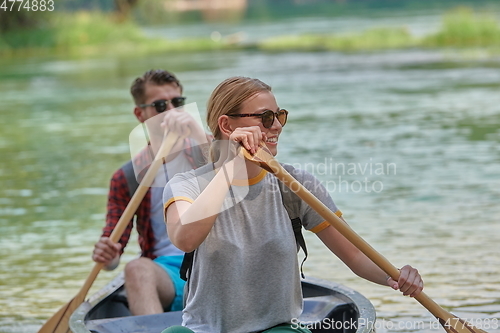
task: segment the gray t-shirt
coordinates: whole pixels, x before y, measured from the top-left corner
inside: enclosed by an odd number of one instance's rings
[[[224,204],[234,202],[220,212],[211,231],[201,245],[196,249],[192,268],[186,288],[186,304],[183,314],[183,324],[197,333],[244,333],[260,331],[298,317],[302,310],[302,297],[296,244],[289,216],[282,201],[287,200],[287,207],[297,212],[305,228],[310,230],[322,224],[325,220],[291,192],[280,191],[278,181],[275,176],[264,171],[258,176],[250,181],[247,187],[232,185],[228,196],[237,198],[244,195],[244,200],[229,198]],[[213,166],[209,165],[197,170],[198,178],[193,171],[176,175],[165,187],[164,198],[166,209],[171,202],[178,200],[194,201],[214,175]],[[317,179],[305,171],[284,165],[290,173],[333,211],[338,210],[326,190]]]

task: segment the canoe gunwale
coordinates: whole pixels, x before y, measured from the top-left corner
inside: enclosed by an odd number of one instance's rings
[[[370,301],[357,291],[337,283],[316,278],[308,277],[301,282],[310,288],[304,288],[304,300],[326,300],[330,297],[335,297],[343,301],[350,306],[352,306],[357,313],[358,318],[364,318],[364,323],[359,323],[355,333],[374,333],[373,325],[376,319],[376,313],[374,308]],[[91,296],[89,299],[81,304],[70,317],[69,324],[72,333],[92,333],[87,326],[87,317],[97,305],[110,296],[123,285],[124,279],[124,274],[122,272],[104,287]],[[324,295],[324,290],[329,290],[328,294]],[[310,295],[307,295],[305,290],[309,290]],[[305,321],[306,326],[311,323]],[[317,291],[318,295],[314,295]]]
[[[81,304],[70,317],[69,324],[72,333],[90,333],[86,326],[86,317],[93,308],[102,301],[111,295],[117,290],[124,284],[124,273],[122,270],[115,278],[94,294],[86,301]]]
[[[374,307],[368,299],[360,293],[355,290],[338,283],[317,278],[311,277],[307,277],[301,281],[304,284],[309,284],[314,286],[318,286],[329,289],[337,293],[336,297],[343,298],[348,303],[349,303],[357,310],[358,318],[364,318],[365,323],[361,323],[359,327],[357,328],[356,333],[375,333],[374,325],[376,320],[376,312]],[[305,295],[303,299],[307,299]]]

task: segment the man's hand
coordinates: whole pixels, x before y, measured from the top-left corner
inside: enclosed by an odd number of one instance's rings
[[[204,131],[196,121],[189,113],[182,111],[182,107],[178,109],[173,109],[165,113],[161,126],[165,131],[173,131],[182,137],[189,137],[193,139],[199,144],[206,143],[207,139],[206,133]]]
[[[118,243],[114,243],[107,237],[101,237],[97,243],[95,244],[93,253],[92,258],[95,262],[102,263],[106,266],[106,269],[110,270],[115,269],[119,262],[119,256],[122,245]]]

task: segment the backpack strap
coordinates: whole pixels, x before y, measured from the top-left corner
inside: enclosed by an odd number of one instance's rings
[[[192,266],[194,257],[194,251],[187,253],[184,254],[183,260],[181,264],[180,271],[180,278],[185,281],[189,280],[188,279],[188,271],[191,271]]]
[[[305,255],[305,256],[301,263],[300,268],[301,275],[304,280],[305,276],[303,270],[303,266],[308,256],[308,253],[306,245],[305,240],[302,233],[302,224],[301,219],[297,217],[297,218],[291,220],[292,225],[296,241],[298,244],[302,249]]]
[[[121,168],[124,173],[127,183],[130,197],[132,197],[139,185],[136,178],[133,166],[132,160],[130,160],[130,161],[123,165]]]
[[[300,218],[300,207],[301,199],[280,181],[278,182],[283,203],[291,221],[292,226],[294,234],[298,247],[302,249],[305,255],[300,266],[301,277],[305,278],[303,271],[303,266],[308,256],[308,252],[306,244],[302,232],[302,222]]]

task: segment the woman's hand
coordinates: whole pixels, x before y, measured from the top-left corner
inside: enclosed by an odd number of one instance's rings
[[[393,280],[392,278],[388,277],[387,284],[394,289],[397,290],[399,289],[405,296],[416,297],[423,289],[423,281],[417,269],[414,268],[409,265],[406,265],[400,269],[400,275],[398,281]]]
[[[254,155],[257,150],[261,141],[266,139],[266,135],[262,132],[259,126],[252,126],[250,127],[239,127],[234,130],[231,134],[229,138],[229,142],[235,142],[239,143],[246,149]],[[231,144],[230,147],[231,150]]]

